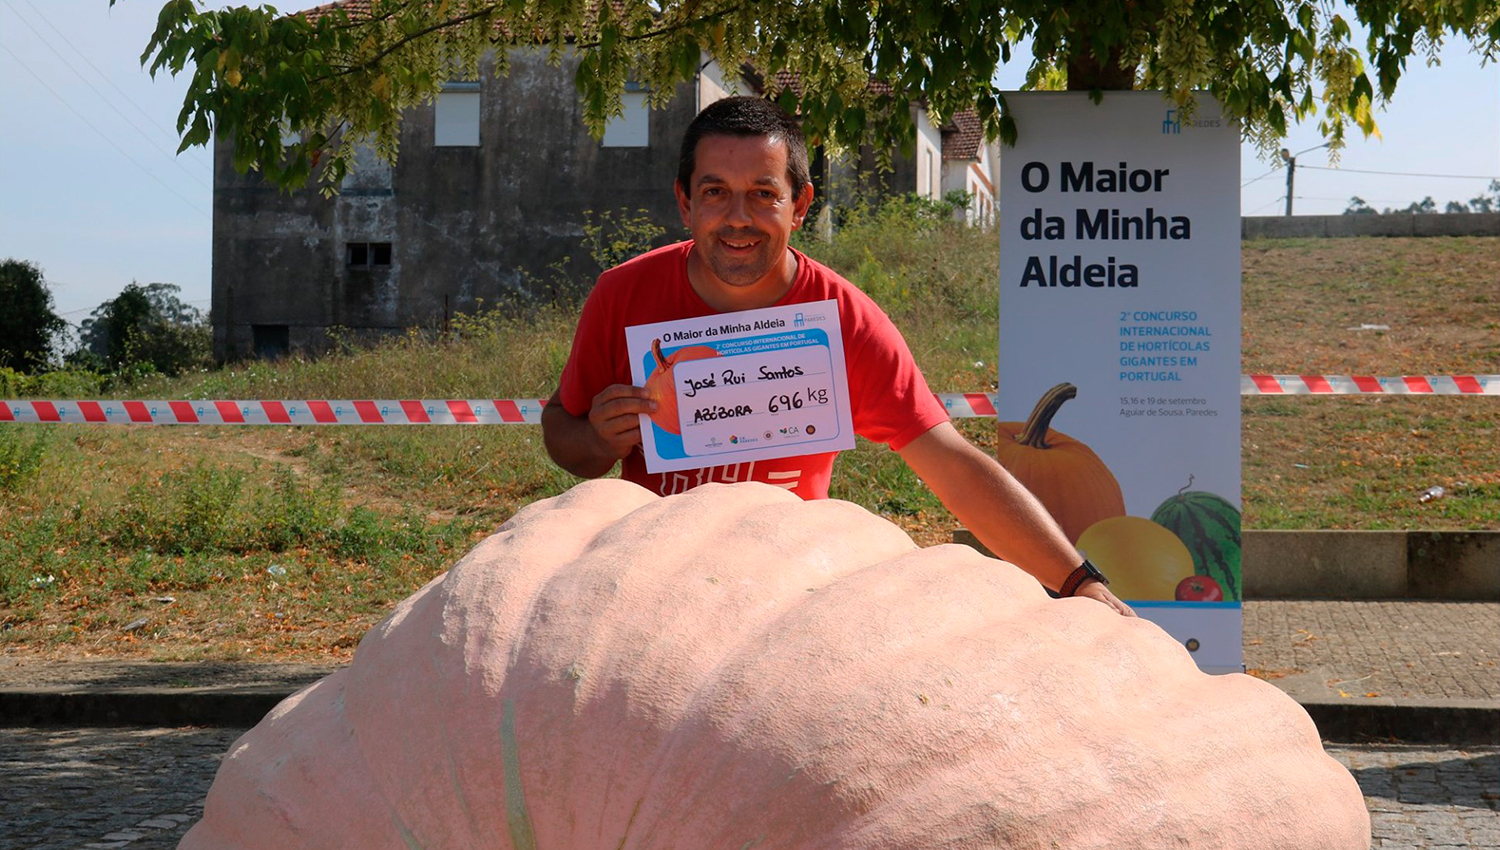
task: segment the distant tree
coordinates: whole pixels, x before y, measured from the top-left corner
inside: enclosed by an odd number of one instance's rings
[[[1343,214],[1376,214],[1377,210],[1369,206],[1365,200],[1358,196],[1352,196]]]
[[[1500,180],[1492,180],[1488,187],[1486,192],[1472,199],[1468,203],[1469,210],[1476,213],[1486,213],[1500,211]]]
[[[178,299],[180,287],[165,283],[151,283],[143,287],[133,280],[119,295],[96,308],[80,327],[81,360],[91,359],[107,370],[118,373],[131,369],[154,371],[171,375],[208,363],[211,336],[202,312]]]
[[[1421,201],[1415,201],[1402,208],[1394,208],[1388,207],[1382,210],[1382,214],[1430,214],[1436,212],[1436,203],[1431,196],[1427,196]]]
[[[49,365],[55,341],[67,326],[66,322],[54,313],[52,296],[46,285],[41,268],[32,262],[7,258],[0,265],[0,366],[23,372],[35,372]]]
[[[1444,212],[1449,214],[1458,213],[1465,213],[1469,212],[1468,206],[1457,201],[1450,200],[1445,207]]]

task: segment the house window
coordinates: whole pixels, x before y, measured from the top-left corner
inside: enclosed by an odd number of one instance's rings
[[[273,359],[286,355],[289,351],[289,325],[262,325],[256,324],[251,326],[252,336],[252,344],[254,356],[259,359]]]
[[[366,268],[391,265],[392,243],[386,242],[367,243],[361,242],[346,243],[347,265],[352,268]]]
[[[622,96],[623,115],[610,120],[606,126],[604,135],[601,143],[603,147],[649,147],[649,106],[647,102],[647,91],[634,84],[628,84]]]
[[[478,82],[455,81],[444,84],[434,106],[434,147],[475,147],[480,145],[480,128],[481,96]]]

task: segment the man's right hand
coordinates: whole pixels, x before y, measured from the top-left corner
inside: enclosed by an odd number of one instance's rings
[[[639,416],[652,414],[658,407],[644,388],[623,384],[615,384],[607,387],[595,396],[587,419],[603,445],[605,454],[612,460],[618,460],[629,454],[632,449],[642,441]]]
[[[548,453],[560,467],[581,478],[596,478],[606,474],[641,441],[639,415],[652,413],[655,407],[643,388],[621,384],[608,386],[596,396],[587,415],[574,416],[565,409],[555,393],[543,410],[541,419],[544,443]]]

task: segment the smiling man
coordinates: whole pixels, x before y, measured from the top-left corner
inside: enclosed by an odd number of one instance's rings
[[[1130,616],[1131,610],[1110,593],[1096,570],[1079,556],[1041,504],[999,464],[963,439],[931,392],[897,329],[869,297],[831,270],[789,247],[790,234],[802,226],[813,198],[806,149],[796,122],[768,100],[733,96],[703,109],[684,134],[675,191],[681,216],[693,239],[651,251],[603,273],[584,306],[561,383],[542,413],[544,440],[552,460],[579,477],[600,477],[622,462],[622,477],[666,496],[709,482],[760,481],[788,489],[807,499],[827,497],[835,453],[823,453],[665,473],[648,472],[641,446],[640,416],[657,408],[644,388],[632,385],[625,327],[753,309],[829,300],[837,302],[855,433],[894,448],[958,519],[997,555],[1024,568],[1057,593],[1092,597]]]

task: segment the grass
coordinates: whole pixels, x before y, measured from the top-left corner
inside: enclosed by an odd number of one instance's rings
[[[8,653],[70,658],[127,655],[168,660],[258,658],[343,660],[367,628],[523,505],[562,491],[574,482],[546,459],[535,427],[254,427],[0,426],[0,643]],[[1252,241],[1244,246],[1245,372],[1458,374],[1500,372],[1499,252],[1494,239]],[[1245,526],[1252,528],[1494,528],[1500,525],[1500,407],[1494,398],[1247,397],[1243,400]],[[133,397],[242,398],[462,397],[539,398],[549,395],[568,352],[574,314],[548,307],[515,318],[493,313],[458,320],[448,340],[418,332],[370,349],[351,346],[324,358],[253,364],[175,379],[153,378],[129,389]],[[982,390],[995,385],[995,234],[951,226],[919,209],[886,208],[849,216],[835,244],[803,246],[873,292],[899,324],[935,390]],[[837,460],[833,493],[884,514],[926,545],[949,539],[953,520],[892,451],[863,442]],[[979,445],[994,446],[993,422],[960,419],[959,428]],[[1415,497],[1430,484],[1444,484],[1454,495],[1423,505]],[[1390,325],[1388,331],[1348,331],[1364,323]]]

